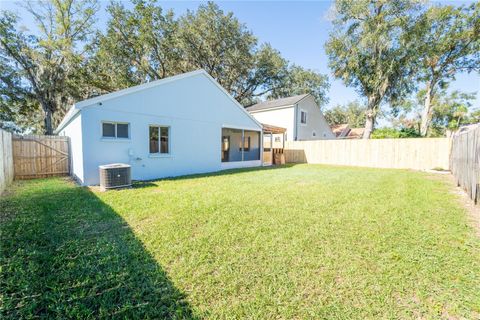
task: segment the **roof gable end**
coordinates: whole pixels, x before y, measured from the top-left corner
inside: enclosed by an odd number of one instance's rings
[[[240,108],[245,114],[261,128],[262,126],[250,113],[246,111],[244,107],[237,102],[219,83],[204,70],[198,70],[158,80],[135,86],[110,93],[85,100],[79,102],[73,105],[55,131],[57,133],[67,126],[74,116],[84,108],[95,105],[116,98],[144,90],[152,88],[179,80],[199,75],[202,75],[206,78],[219,90],[228,97],[228,99],[234,103],[236,107]]]
[[[272,109],[291,106],[296,104],[307,97],[311,96],[311,94],[301,94],[303,95],[298,95],[274,100],[270,100],[259,103],[256,104],[246,108],[247,111],[252,112]]]

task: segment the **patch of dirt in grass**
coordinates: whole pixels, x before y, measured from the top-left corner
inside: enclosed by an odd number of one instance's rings
[[[452,194],[453,193],[458,195],[459,202],[466,208],[466,209],[469,215],[469,217],[476,231],[476,233],[480,238],[480,206],[474,204],[474,201],[469,198],[466,192],[459,187],[457,187],[453,184]]]
[[[429,178],[441,180],[447,183],[451,188],[451,193],[456,195],[459,202],[466,210],[468,214],[468,217],[476,232],[477,236],[480,236],[480,205],[475,205],[473,200],[469,198],[466,192],[462,188],[457,186],[453,176],[451,174],[445,175],[447,174],[441,174],[437,175],[430,175]]]

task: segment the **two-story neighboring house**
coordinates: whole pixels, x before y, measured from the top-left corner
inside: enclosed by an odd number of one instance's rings
[[[314,98],[311,94],[305,94],[274,100],[262,102],[246,108],[257,121],[284,128],[286,129],[286,140],[291,141],[330,139],[335,139],[335,136],[330,128]]]

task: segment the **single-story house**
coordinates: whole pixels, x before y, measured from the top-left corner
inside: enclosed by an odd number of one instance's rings
[[[145,180],[190,174],[211,172],[233,168],[257,166],[262,165],[262,125],[256,120],[204,70],[199,70],[132,87],[79,102],[73,105],[56,130],[56,134],[70,137],[71,149],[71,172],[82,185],[99,185],[99,166],[111,163],[126,163],[131,165],[132,180]]]
[[[273,100],[266,101],[247,107],[247,111],[255,117],[259,122],[281,127],[286,129],[285,137],[287,141],[314,140],[325,139],[336,139],[324,116],[316,102],[314,97],[310,94],[304,94],[295,96]]]

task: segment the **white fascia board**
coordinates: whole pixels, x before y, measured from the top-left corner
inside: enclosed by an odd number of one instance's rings
[[[250,113],[253,114],[258,113],[271,111],[283,109],[294,107],[297,104],[292,104],[290,105],[286,105],[282,106],[274,107],[271,108],[258,110],[250,111],[246,110]]]
[[[261,132],[263,131],[263,125],[261,129],[252,127],[248,127],[235,125],[224,124],[223,123],[222,128],[229,129],[245,130]]]

